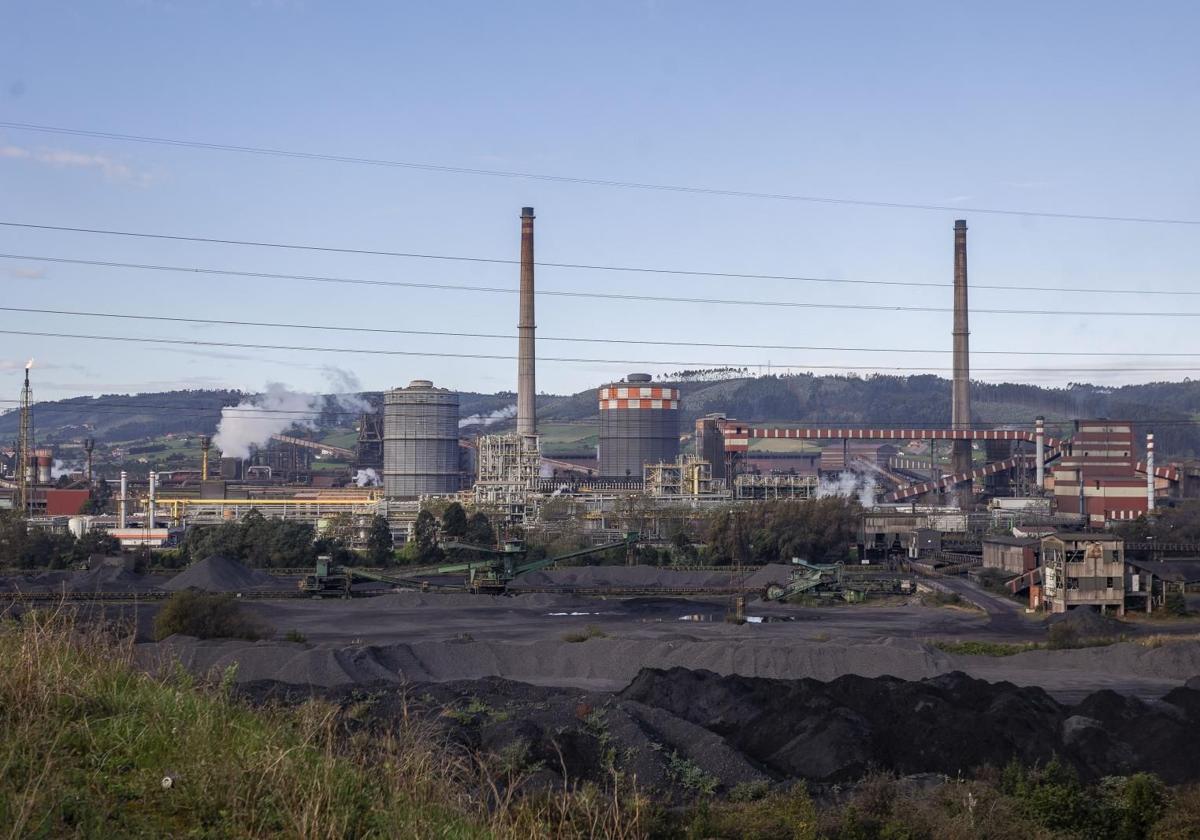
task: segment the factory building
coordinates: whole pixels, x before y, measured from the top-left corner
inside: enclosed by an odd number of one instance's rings
[[[1135,519],[1147,513],[1149,507],[1146,476],[1137,474],[1132,422],[1127,421],[1081,420],[1075,422],[1075,432],[1062,456],[1052,468],[1053,488],[1057,512],[1084,515],[1089,525],[1102,528],[1108,522]]]
[[[1050,612],[1063,613],[1077,606],[1099,607],[1102,612],[1112,608],[1122,615],[1124,611],[1124,590],[1125,584],[1124,543],[1122,539],[1093,533],[1060,532],[1041,539],[1041,552],[1044,602]]]
[[[599,390],[599,474],[603,477],[641,479],[644,465],[677,462],[679,454],[679,389],[652,384],[650,374],[633,373],[623,381],[603,386]]]
[[[839,473],[852,468],[857,461],[864,462],[870,466],[885,470],[889,468],[891,460],[899,454],[899,448],[892,444],[855,440],[836,441],[825,447],[820,451],[819,468],[821,472]]]
[[[1038,566],[1038,559],[1041,543],[1040,539],[1033,537],[993,536],[982,539],[982,568],[997,569],[1016,575],[1020,575],[1033,570]]]
[[[414,380],[406,387],[387,391],[384,402],[383,446],[384,454],[383,472],[385,495],[389,498],[412,498],[424,495],[455,493],[460,489],[460,462],[458,429],[459,415],[459,398],[457,393],[435,387],[429,380]]]

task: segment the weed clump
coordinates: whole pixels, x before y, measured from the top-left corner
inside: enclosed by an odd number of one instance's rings
[[[582,643],[594,638],[604,638],[609,635],[599,627],[595,625],[589,625],[582,631],[574,631],[566,633],[562,637],[563,641],[571,643]]]
[[[265,628],[242,612],[235,598],[231,595],[209,594],[188,590],[175,592],[162,607],[155,619],[155,637],[157,641],[176,634],[187,635],[202,639],[219,638],[233,638],[249,640],[257,640],[267,635]]]

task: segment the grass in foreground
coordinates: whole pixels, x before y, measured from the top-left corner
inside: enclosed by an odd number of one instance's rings
[[[639,837],[641,798],[589,788],[514,799],[514,778],[499,776],[479,758],[455,752],[418,723],[386,733],[349,733],[333,706],[313,701],[292,709],[254,709],[230,695],[230,673],[221,686],[201,686],[179,668],[165,677],[150,677],[134,668],[130,643],[74,624],[68,612],[29,615],[0,629],[0,657],[6,672],[0,683],[0,837],[104,836],[285,837]]]

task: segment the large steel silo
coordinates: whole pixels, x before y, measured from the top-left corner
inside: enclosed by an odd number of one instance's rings
[[[623,381],[603,386],[599,390],[600,427],[599,438],[599,472],[602,477],[642,479],[644,464],[677,461],[679,453],[679,391],[675,388],[652,385],[649,374],[631,374]]]
[[[457,393],[435,387],[429,380],[414,380],[406,387],[388,391],[384,398],[383,463],[384,490],[388,497],[397,498],[457,492],[460,488],[459,443],[459,397]]]

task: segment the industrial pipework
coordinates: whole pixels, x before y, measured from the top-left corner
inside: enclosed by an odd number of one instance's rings
[[[535,331],[534,250],[534,208],[524,207],[521,214],[521,226],[518,346],[517,433],[524,436],[536,435]]]
[[[969,355],[967,262],[966,236],[967,230],[966,220],[956,220],[954,228],[954,302],[952,335],[953,343],[952,429],[969,429],[971,425]],[[970,441],[955,440],[952,450],[952,472],[965,473],[972,470],[972,449]],[[960,488],[969,494],[970,488]]]

